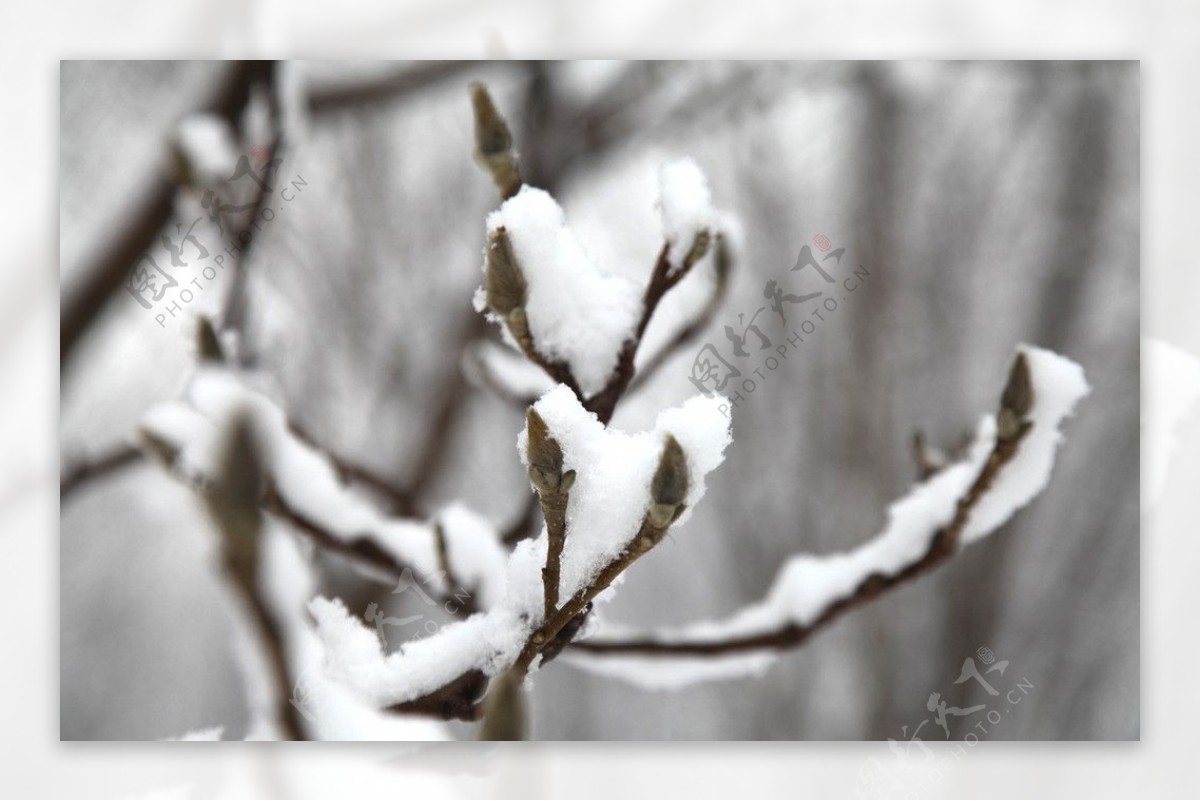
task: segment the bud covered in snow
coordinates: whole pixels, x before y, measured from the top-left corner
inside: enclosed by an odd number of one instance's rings
[[[573,484],[575,476],[574,470],[563,473],[563,455],[559,444],[553,439],[543,418],[532,407],[527,410],[527,454],[529,479],[534,486],[543,496],[568,492]]]
[[[1008,381],[1001,398],[1001,406],[998,416],[998,437],[1004,441],[1012,440],[1023,434],[1028,428],[1030,424],[1026,419],[1033,407],[1034,397],[1031,374],[1026,356],[1022,353],[1017,355],[1011,368]]]
[[[665,528],[675,521],[685,509],[684,501],[687,495],[689,484],[687,461],[682,448],[674,437],[668,433],[657,468],[651,483],[651,503],[648,513],[653,525],[659,528]]]
[[[510,240],[504,227],[498,227],[489,238],[486,254],[486,300],[488,308],[502,318],[508,319],[513,314],[523,315],[527,294],[527,283],[514,254]]]

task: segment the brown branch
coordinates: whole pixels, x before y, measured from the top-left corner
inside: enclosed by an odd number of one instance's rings
[[[403,714],[414,714],[430,716],[444,720],[474,721],[479,719],[481,710],[480,703],[487,689],[489,681],[487,675],[478,669],[471,669],[440,688],[421,697],[387,707],[385,711]]]
[[[716,239],[715,280],[712,293],[705,305],[692,320],[677,332],[668,343],[652,356],[646,359],[629,384],[626,393],[635,392],[646,384],[647,380],[657,373],[663,365],[679,352],[693,344],[698,337],[705,332],[722,307],[727,293],[732,264],[732,260],[728,244],[719,235]]]
[[[237,253],[231,264],[232,276],[221,315],[221,328],[238,332],[241,336],[237,355],[244,366],[252,361],[248,356],[245,338],[246,294],[247,271],[245,265],[251,249],[257,238],[251,234],[255,221],[262,212],[269,196],[264,187],[258,185],[252,207],[245,218],[246,222],[235,231],[235,239],[238,244]],[[279,127],[281,123],[276,99],[271,102],[273,123],[276,127],[276,132],[269,147],[269,157],[261,180],[263,185],[268,185],[277,176],[284,139]],[[277,92],[277,88],[272,86],[271,92]],[[273,70],[271,80],[276,80]]]
[[[1031,429],[1028,417],[1032,402],[1032,390],[1028,384],[1028,366],[1023,353],[1014,362],[1002,400],[996,444],[972,484],[957,503],[955,514],[948,524],[934,533],[929,546],[922,556],[894,574],[875,573],[868,576],[847,596],[831,603],[808,625],[790,623],[772,631],[709,641],[673,642],[653,637],[572,642],[572,648],[583,652],[651,656],[725,656],[757,651],[793,648],[803,644],[814,634],[834,622],[844,614],[873,601],[886,591],[903,585],[941,565],[958,551],[960,538],[972,512],[1008,463],[1018,454],[1020,444]]]
[[[366,485],[387,499],[392,513],[401,516],[411,516],[416,514],[415,504],[409,491],[384,478],[370,468],[351,461],[339,455],[332,450],[319,444],[309,432],[297,423],[290,420],[286,423],[291,434],[330,461],[343,480],[353,481]]]
[[[419,61],[417,66],[404,68],[391,74],[333,85],[319,86],[310,91],[308,98],[309,111],[319,115],[356,109],[366,106],[396,101],[450,79],[460,77],[464,71],[477,68],[477,63],[468,61]]]
[[[470,385],[458,364],[454,364],[446,373],[440,390],[436,414],[424,427],[425,437],[415,449],[416,454],[409,472],[406,493],[413,507],[417,499],[424,493],[431,481],[439,475],[441,467],[449,453],[448,440],[455,422],[470,396]],[[482,317],[472,313],[463,323],[463,328],[459,336],[463,348],[486,331],[486,324]]]
[[[540,627],[530,637],[517,660],[514,668],[523,673],[528,671],[536,657],[542,654],[548,644],[559,642],[558,637],[565,627],[575,619],[584,614],[595,597],[610,586],[615,579],[662,540],[668,528],[655,526],[648,515],[644,518],[638,533],[627,547],[611,562],[605,567],[591,584],[579,591]]]
[[[65,501],[71,493],[86,483],[109,476],[139,462],[143,455],[141,451],[132,445],[119,445],[97,457],[80,461],[64,469],[60,484],[60,501]]]
[[[274,487],[269,487],[263,501],[263,509],[300,530],[316,546],[322,550],[345,558],[387,578],[389,583],[399,582],[407,571],[415,575],[417,571],[397,559],[366,534],[350,538],[341,538],[298,510],[284,499]],[[454,614],[459,617],[466,618],[478,611],[473,595],[465,599],[455,599]],[[448,582],[453,586],[451,578],[454,572],[448,568],[448,559],[444,564]],[[440,601],[453,600],[448,596],[434,592]]]
[[[913,434],[911,442],[911,455],[917,468],[919,480],[924,481],[937,474],[950,464],[944,455],[936,451],[929,445],[924,430],[917,429]]]
[[[581,589],[564,605],[548,614],[542,625],[529,637],[513,668],[515,675],[523,677],[536,658],[556,654],[570,641],[586,616],[594,599],[638,559],[661,542],[667,531],[683,512],[689,482],[686,458],[678,442],[668,434],[650,489],[650,503],[637,534],[614,560],[603,568],[591,584]],[[534,472],[531,461],[531,479]]]
[[[608,382],[602,390],[590,399],[581,399],[586,409],[596,413],[601,422],[607,424],[614,414],[617,403],[633,379],[635,371],[635,358],[646,329],[659,303],[666,294],[671,289],[690,272],[691,267],[701,258],[708,249],[709,237],[708,233],[701,233],[681,265],[674,269],[669,255],[669,245],[664,245],[660,252],[643,296],[642,313],[634,334],[625,344],[618,356],[617,364]]]
[[[638,531],[618,556],[606,565],[589,585],[577,591],[567,602],[556,608],[528,638],[505,678],[519,684],[537,659],[543,664],[557,656],[578,632],[591,609],[592,601],[638,559],[662,541],[667,531],[685,510],[683,501],[688,489],[687,463],[682,450],[673,437],[668,437],[651,485],[649,506]],[[390,707],[389,711],[432,715],[446,719],[477,720],[481,713],[479,702],[488,686],[488,677],[478,669],[472,669],[445,685],[420,697]],[[555,490],[563,484],[570,486],[572,473],[562,473],[554,482],[555,468],[561,469],[561,455],[555,460],[554,451],[542,442],[530,457],[530,479],[535,485],[544,484]]]
[[[547,530],[547,553],[545,566],[542,571],[544,594],[544,618],[551,619],[558,607],[562,552],[565,546],[567,531],[566,515],[570,490],[576,475],[574,469],[563,473],[563,456],[560,446],[550,433],[544,420],[534,408],[530,406],[526,415],[528,473],[531,483],[537,492]]]
[[[207,508],[221,536],[222,563],[233,586],[245,603],[258,634],[275,687],[274,716],[282,729],[286,740],[305,740],[304,727],[298,710],[289,700],[293,685],[283,640],[283,629],[262,593],[261,562],[262,516],[260,506],[265,475],[254,436],[251,419],[239,415],[226,434],[220,466],[211,488],[205,495]]]
[[[443,525],[439,522],[434,522],[434,531],[436,551],[440,570],[445,577],[445,582],[451,597],[442,596],[442,600],[453,601],[453,615],[465,618],[479,610],[475,603],[474,598],[478,591],[478,585],[468,587],[459,575],[450,556],[450,550]],[[459,598],[456,590],[463,590],[467,596],[465,601]]]
[[[111,296],[121,287],[134,265],[151,246],[172,215],[177,179],[172,170],[162,165],[120,214],[112,228],[116,233],[107,242],[91,251],[97,254],[91,262],[73,271],[78,277],[69,291],[64,288],[60,326],[60,361],[65,364],[86,331],[95,321]],[[195,110],[216,114],[232,123],[249,99],[251,86],[262,78],[268,62],[240,61],[233,64],[212,97]]]

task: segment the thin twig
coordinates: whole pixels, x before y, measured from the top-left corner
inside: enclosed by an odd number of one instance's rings
[[[1031,429],[1031,424],[1025,421],[1030,406],[1024,398],[1014,400],[1013,388],[1029,373],[1023,354],[1015,361],[1001,407],[999,432],[996,443],[974,481],[957,503],[955,514],[949,523],[934,533],[927,549],[918,559],[893,574],[873,573],[862,580],[850,594],[831,603],[808,625],[790,623],[772,631],[713,640],[671,641],[652,636],[636,638],[593,640],[572,643],[572,648],[585,652],[653,656],[719,656],[766,650],[776,650],[797,647],[847,612],[873,601],[886,591],[902,585],[938,567],[958,551],[960,538],[971,514],[1005,467],[1018,454],[1020,444]]]
[[[318,443],[311,433],[294,421],[289,420],[287,424],[290,432],[299,440],[328,459],[340,476],[345,480],[354,481],[364,484],[388,499],[391,513],[401,516],[413,516],[416,511],[411,492],[381,476],[372,469],[341,456],[329,448]]]
[[[570,490],[576,475],[574,469],[563,473],[563,456],[561,448],[550,432],[545,422],[535,408],[531,407],[526,412],[526,454],[530,481],[537,492],[547,529],[547,552],[545,566],[542,571],[544,594],[544,619],[550,619],[558,608],[561,562],[567,534],[567,510]]]
[[[286,740],[305,740],[304,726],[297,708],[289,701],[293,685],[287,657],[283,629],[263,594],[262,567],[262,534],[263,530],[260,493],[265,477],[250,418],[239,415],[226,434],[220,465],[210,489],[204,496],[208,510],[221,536],[222,563],[233,586],[243,599],[264,650],[274,686],[273,717],[280,726]]]
[[[64,470],[60,483],[60,500],[65,501],[71,493],[86,483],[110,476],[123,469],[138,463],[143,455],[141,451],[132,445],[120,445],[93,459],[77,462]]]
[[[107,243],[89,252],[97,254],[91,263],[72,271],[78,276],[70,290],[63,292],[60,328],[60,360],[65,364],[86,331],[95,321],[111,296],[122,286],[135,264],[152,245],[162,229],[171,219],[178,177],[166,166],[159,168],[149,180],[148,186],[141,188],[136,197],[117,217],[118,223],[112,227],[116,232]],[[211,98],[196,111],[214,113],[232,123],[249,100],[251,86],[264,75],[265,62],[241,61],[234,63]]]
[[[388,583],[398,582],[407,571],[416,576],[416,571],[385,550],[372,538],[366,534],[350,538],[340,537],[298,510],[288,502],[273,488],[268,488],[263,504],[266,511],[293,526],[309,538],[314,545],[327,552],[341,556],[366,568],[372,573],[385,577]],[[463,599],[454,599],[453,609],[456,616],[465,618],[478,611],[473,596]],[[452,600],[449,595],[442,595],[438,600],[445,601]],[[448,576],[454,575],[452,570],[444,568]],[[454,586],[448,577],[447,582],[449,586]]]
[[[652,376],[675,355],[692,344],[699,336],[705,332],[722,307],[727,293],[732,262],[728,246],[722,237],[718,237],[714,262],[715,270],[715,279],[712,293],[705,305],[693,319],[676,333],[668,343],[652,356],[646,359],[629,384],[626,393],[632,393],[643,387]]]
[[[617,364],[605,387],[592,398],[582,400],[586,409],[596,413],[601,422],[607,424],[614,414],[617,403],[633,378],[635,370],[635,358],[646,329],[659,303],[666,293],[688,274],[693,265],[701,256],[685,260],[680,267],[673,269],[669,253],[669,245],[664,245],[661,249],[643,296],[642,313],[634,334],[624,345],[618,356]]]
[[[409,66],[387,75],[315,87],[308,95],[309,110],[314,114],[321,115],[397,101],[475,68],[478,64],[468,61],[422,61],[416,66]]]

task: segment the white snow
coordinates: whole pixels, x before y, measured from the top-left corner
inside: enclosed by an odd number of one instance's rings
[[[182,119],[177,126],[176,141],[191,171],[201,186],[210,186],[227,180],[234,171],[239,154],[233,131],[228,122],[219,116],[208,114],[192,114]]]
[[[565,598],[585,585],[635,537],[647,509],[651,480],[657,468],[667,433],[674,435],[687,456],[690,478],[686,502],[688,509],[676,524],[682,524],[705,492],[704,477],[722,462],[724,450],[730,441],[729,420],[718,410],[723,398],[694,397],[680,407],[663,411],[651,432],[628,434],[602,425],[593,413],[587,412],[569,389],[562,385],[544,396],[534,406],[563,450],[564,470],[576,469],[575,483],[569,496],[567,545],[562,558],[561,593]],[[526,434],[523,430],[518,439],[518,449],[524,463]]]
[[[633,335],[641,313],[641,291],[633,282],[621,276],[606,274],[597,268],[566,224],[564,212],[546,191],[526,186],[486,218],[489,235],[505,227],[528,288],[525,310],[534,343],[543,356],[568,363],[582,391],[590,396],[602,389],[613,370],[623,343]]]
[[[665,163],[660,169],[659,178],[660,195],[657,204],[661,216],[664,240],[669,247],[668,255],[674,268],[678,268],[691,249],[696,237],[704,231],[714,234],[722,229],[720,216],[713,206],[707,179],[697,163],[691,157]]]
[[[1177,429],[1200,400],[1200,360],[1179,348],[1161,340],[1147,338],[1142,341],[1142,366],[1145,379],[1141,422],[1144,447],[1141,496],[1143,513],[1155,505],[1163,492],[1172,454],[1177,446]]]
[[[564,469],[577,471],[568,506],[568,532],[563,555],[560,597],[566,599],[584,587],[635,538],[648,505],[651,481],[667,434],[673,434],[685,452],[690,476],[686,502],[691,510],[704,494],[705,476],[719,465],[730,439],[728,419],[718,410],[722,399],[697,396],[679,408],[663,411],[653,431],[631,434],[603,427],[566,386],[557,387],[534,405],[563,451]],[[397,652],[385,655],[374,633],[350,615],[338,601],[316,599],[310,607],[329,654],[330,668],[355,690],[379,706],[415,699],[475,667],[492,676],[512,665],[530,634],[543,620],[543,592],[541,570],[545,563],[546,531],[539,538],[521,542],[507,560],[504,598],[487,612],[444,626],[434,637],[407,643]],[[517,444],[524,460],[524,431]]]
[[[462,362],[463,373],[473,385],[486,388],[489,379],[510,395],[522,398],[537,398],[551,390],[556,384],[543,370],[509,347],[489,340],[483,340],[472,345],[464,351]]]
[[[1083,370],[1079,365],[1051,351],[1023,344],[1018,350],[1026,357],[1035,391],[1035,401],[1030,417],[1033,427],[1021,442],[1018,457],[1002,471],[989,490],[973,510],[963,533],[963,543],[968,544],[986,535],[1005,523],[1048,485],[1056,451],[1063,438],[1058,428],[1060,422],[1071,414],[1076,404],[1090,392]]]
[[[448,590],[452,597],[467,591],[480,608],[490,608],[500,601],[508,555],[494,527],[485,519],[460,503],[453,503],[436,515],[436,520],[441,524],[445,538],[454,580],[462,586],[450,586]]]
[[[648,691],[677,691],[699,683],[752,678],[763,675],[776,661],[776,655],[763,652],[749,652],[717,659],[705,657],[679,657],[670,659],[670,670],[666,670],[660,665],[651,664],[647,668],[647,659],[634,656],[600,656],[568,649],[560,656],[560,660],[594,674],[617,679]]]
[[[221,741],[224,729],[223,725],[214,727],[192,730],[179,737],[175,737],[165,738],[169,741]]]
[[[446,740],[451,738],[444,725],[432,720],[384,713],[362,699],[325,671],[323,645],[306,618],[306,608],[316,589],[309,565],[302,556],[295,538],[278,526],[270,525],[264,533],[260,589],[276,619],[281,622],[293,684],[288,690],[290,703],[296,708],[308,736],[322,740]],[[252,733],[268,734],[273,728],[261,711],[277,700],[272,696],[252,703],[252,708],[260,711],[252,725]]]
[[[783,565],[765,598],[722,619],[653,632],[653,639],[668,643],[709,643],[770,633],[790,624],[809,626],[828,606],[849,595],[872,574],[894,575],[926,553],[937,531],[953,519],[958,501],[977,478],[996,442],[996,423],[990,415],[982,418],[967,457],[920,484],[889,508],[885,530],[863,545],[846,553],[827,555],[796,554]],[[1061,434],[1058,427],[1089,390],[1080,367],[1064,357],[1042,349],[1021,346],[1029,364],[1035,399],[1030,419],[1033,424],[1013,459],[1004,467],[990,489],[968,517],[961,542],[964,546],[995,530],[1046,486]],[[577,653],[572,660],[580,666],[646,686],[684,686],[714,676],[727,679],[741,670],[760,671],[764,664],[743,653],[710,660],[727,663],[724,669],[696,670],[693,657],[642,656]],[[648,636],[609,625],[596,627],[602,639],[640,638]],[[775,659],[773,651],[758,652],[765,659]]]

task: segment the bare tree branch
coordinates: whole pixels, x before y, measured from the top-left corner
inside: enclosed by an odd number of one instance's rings
[[[715,280],[712,293],[705,305],[690,322],[682,328],[656,353],[645,361],[628,386],[628,392],[633,392],[640,388],[670,359],[684,349],[692,345],[699,336],[704,333],[723,305],[727,293],[732,265],[732,257],[729,246],[723,237],[717,237],[716,241],[714,265],[715,269]]]
[[[975,509],[1004,469],[1019,452],[1020,444],[1031,429],[1028,419],[1032,397],[1028,382],[1029,370],[1025,356],[1021,353],[1014,362],[1001,404],[998,436],[993,449],[971,485],[959,500],[952,521],[931,535],[929,547],[920,557],[896,572],[889,574],[874,573],[868,576],[848,595],[832,602],[808,625],[787,624],[774,631],[722,639],[706,638],[662,638],[652,635],[633,638],[591,640],[572,643],[572,648],[583,652],[651,656],[723,656],[756,651],[786,649],[802,645],[812,636],[848,612],[875,600],[888,590],[905,584],[946,562],[959,550],[961,535]]]
[[[407,66],[391,74],[332,85],[315,87],[309,94],[308,100],[310,112],[320,115],[339,112],[387,102],[392,102],[450,79],[459,77],[465,72],[479,67],[474,61],[422,61],[416,66]]]
[[[80,461],[64,469],[60,483],[60,501],[65,501],[72,493],[83,485],[92,481],[108,477],[121,470],[138,463],[142,457],[142,452],[132,445],[119,445],[92,459]]]
[[[209,492],[204,495],[208,510],[221,535],[223,564],[232,584],[246,604],[271,671],[275,691],[273,717],[280,726],[286,740],[305,740],[304,726],[298,709],[290,702],[290,692],[293,687],[281,625],[262,594],[261,575],[261,555],[262,520],[260,507],[264,478],[250,418],[241,416],[234,419],[226,437],[221,463]]]
[[[136,196],[116,217],[115,233],[107,243],[95,249],[96,255],[89,264],[74,270],[79,277],[69,290],[64,287],[60,327],[60,360],[65,364],[86,331],[96,319],[113,293],[123,284],[132,268],[154,241],[171,217],[178,178],[167,168],[160,167]],[[200,105],[195,111],[215,114],[232,123],[249,98],[252,85],[262,80],[269,68],[269,62],[240,61],[233,63],[212,97]]]
[[[661,299],[689,273],[692,266],[703,257],[709,246],[709,233],[700,233],[680,268],[672,269],[668,245],[664,245],[660,252],[643,296],[642,313],[633,337],[627,341],[618,356],[617,364],[611,377],[603,389],[590,399],[581,399],[588,410],[597,414],[602,423],[608,424],[614,414],[617,403],[633,378],[635,369],[634,361],[644,333]]]

